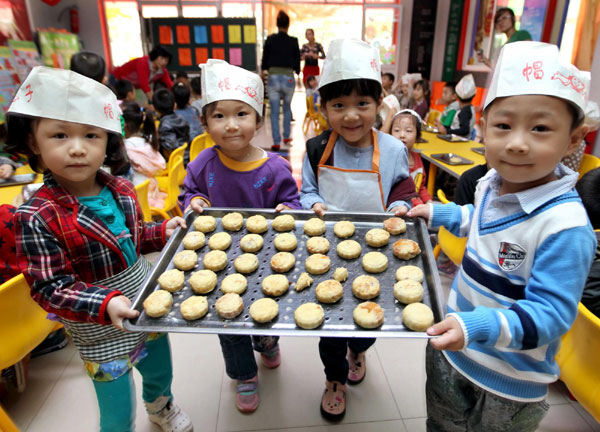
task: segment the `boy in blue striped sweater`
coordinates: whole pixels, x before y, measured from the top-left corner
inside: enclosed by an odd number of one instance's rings
[[[568,331],[577,314],[577,307],[596,246],[595,236],[574,186],[579,175],[560,164],[561,158],[577,145],[585,133],[583,122],[590,75],[560,61],[557,46],[534,42],[518,42],[504,46],[495,70],[484,108],[482,122],[486,145],[486,159],[492,168],[478,183],[474,205],[420,205],[407,214],[427,218],[431,227],[444,226],[456,235],[469,236],[464,258],[448,299],[448,316],[427,331],[433,337],[427,349],[427,431],[534,431],[548,409],[545,399],[548,384],[558,380],[559,370],[554,358],[559,347],[561,335]]]

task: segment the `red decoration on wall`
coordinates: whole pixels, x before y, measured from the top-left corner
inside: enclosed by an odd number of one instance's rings
[[[7,39],[28,40],[32,40],[32,36],[25,0],[10,0],[0,2],[0,10],[3,17],[5,17],[5,25],[0,26],[0,45],[6,45]]]
[[[45,3],[51,6],[54,6],[60,2],[60,0],[41,0]]]

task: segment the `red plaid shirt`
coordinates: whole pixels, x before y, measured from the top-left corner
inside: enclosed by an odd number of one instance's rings
[[[47,311],[74,321],[110,324],[106,309],[109,299],[122,293],[93,283],[124,271],[128,266],[117,239],[103,222],[86,206],[80,204],[76,197],[68,192],[55,181],[50,172],[44,174],[44,184],[31,199],[19,207],[15,216],[17,252],[17,262],[31,287],[31,296]],[[144,223],[134,187],[126,180],[99,171],[97,178],[101,185],[108,187],[124,212],[126,223],[138,254],[160,250],[166,243],[165,227],[166,221],[162,223]]]

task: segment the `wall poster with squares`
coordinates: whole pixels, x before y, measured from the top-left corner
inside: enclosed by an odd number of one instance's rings
[[[198,70],[198,65],[204,63],[210,58],[222,59],[233,65],[241,67],[251,71],[257,71],[256,44],[256,22],[254,18],[154,18],[148,20],[149,24],[150,38],[153,46],[160,44],[170,51],[173,57],[168,69],[174,71],[191,71]]]

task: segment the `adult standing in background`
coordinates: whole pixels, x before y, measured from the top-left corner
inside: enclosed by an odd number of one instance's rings
[[[531,41],[533,36],[526,30],[516,30],[516,17],[514,12],[511,8],[505,7],[500,7],[495,14],[494,21],[497,32],[506,34],[507,40],[506,44],[519,41]],[[491,63],[490,59],[485,57],[480,53],[478,53],[478,60],[491,68]]]
[[[302,73],[303,75],[303,83],[306,85],[307,78],[312,75],[317,76],[321,75],[318,63],[318,59],[325,59],[326,57],[323,47],[321,44],[315,41],[314,30],[309,28],[305,32],[305,36],[309,43],[304,44],[301,49],[301,59],[305,61]]]
[[[290,144],[292,140],[290,139],[292,115],[291,110],[291,102],[295,87],[294,73],[300,74],[300,53],[298,39],[287,34],[289,26],[289,16],[281,9],[278,13],[276,21],[278,29],[278,33],[270,35],[265,41],[261,66],[263,76],[268,70],[267,91],[271,112],[270,116],[273,141],[272,150],[280,150],[281,138],[279,124],[279,113],[281,100],[283,100],[283,144]]]
[[[126,63],[114,69],[109,80],[109,84],[114,85],[118,79],[126,79],[130,81],[136,89],[141,89],[146,95],[150,104],[153,96],[151,84],[158,81],[164,83],[167,89],[172,89],[173,83],[166,68],[170,62],[172,57],[170,52],[163,47],[159,45],[150,51],[149,55],[133,59]]]

